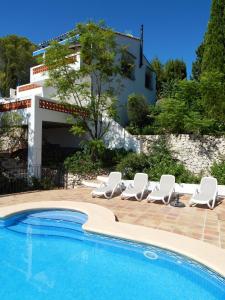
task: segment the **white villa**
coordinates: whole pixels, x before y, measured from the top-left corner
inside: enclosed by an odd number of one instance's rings
[[[71,111],[60,103],[56,96],[52,96],[58,93],[53,88],[45,86],[45,81],[48,77],[48,71],[45,65],[38,65],[30,68],[30,83],[24,85],[18,86],[16,90],[11,90],[10,98],[4,99],[0,99],[0,114],[10,111],[18,111],[23,117],[23,124],[28,128],[28,159],[27,163],[29,172],[32,173],[33,167],[42,165],[42,147],[45,142],[63,147],[78,147],[80,139],[69,132],[67,118]],[[116,33],[116,39],[118,44],[127,47],[127,58],[134,66],[131,72],[121,79],[123,88],[117,95],[120,108],[118,112],[120,119],[120,124],[113,121],[110,129],[105,138],[106,144],[110,147],[122,147],[138,151],[139,143],[123,129],[122,125],[126,124],[127,120],[126,105],[128,97],[131,93],[135,93],[144,95],[148,103],[154,103],[156,95],[156,78],[155,73],[151,70],[150,65],[143,53],[143,39],[120,33]],[[45,42],[32,54],[35,56],[44,54],[50,42]],[[81,62],[78,48],[76,55],[76,59],[71,63],[71,67],[76,69],[80,68]],[[61,43],[65,43],[66,35],[63,35],[55,39]]]

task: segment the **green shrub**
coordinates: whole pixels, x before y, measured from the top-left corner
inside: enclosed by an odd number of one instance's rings
[[[93,160],[90,155],[84,152],[80,151],[79,151],[74,154],[70,156],[64,161],[64,165],[68,172],[69,172],[73,174],[81,174],[79,175],[91,174],[95,173],[96,174],[100,173],[102,169],[102,164],[100,160],[96,161]]]
[[[82,151],[85,155],[90,156],[92,160],[96,161],[99,160],[106,150],[105,144],[104,144],[103,140],[99,139],[93,139],[95,140],[86,141],[82,143],[81,142],[82,149],[83,147]]]
[[[105,149],[105,150],[102,154],[100,158],[101,160],[102,166],[105,168],[115,168],[115,167],[129,152],[122,148],[118,149]]]
[[[28,191],[29,189],[28,183],[26,179],[24,178],[10,178],[5,175],[0,171],[0,194],[14,193]]]
[[[158,181],[163,174],[170,174],[176,176],[176,182],[187,182],[189,183],[194,182],[198,182],[199,179],[195,176],[189,171],[185,169],[184,165],[173,158],[171,153],[168,149],[165,140],[160,140],[154,144],[148,155],[142,154],[134,154],[136,153],[128,154],[117,166],[117,170],[122,172],[124,177],[128,179],[132,179],[137,172],[143,172],[148,174],[149,180],[154,181]]]
[[[83,150],[77,152],[70,156],[64,161],[64,165],[68,171],[74,174],[79,174],[83,175],[88,174],[97,174],[102,173],[105,169],[109,170],[112,169],[114,170],[116,165],[121,161],[121,159],[125,157],[129,152],[123,149],[107,149],[101,141],[97,140],[83,144]]]
[[[224,119],[225,111],[225,93],[224,74],[216,72],[212,72],[210,73],[204,73],[201,77],[199,82],[192,80],[177,80],[165,83],[163,87],[163,92],[160,99],[155,106],[149,106],[148,122],[143,125],[145,126],[129,126],[129,131],[133,134],[154,134],[172,133],[177,134],[187,133],[190,134],[210,134],[217,135],[225,133],[225,123]]]
[[[127,109],[128,117],[130,124],[131,124],[138,127],[142,127],[146,124],[148,117],[149,107],[147,102],[144,96],[142,95],[135,94],[131,94],[128,98]]]
[[[130,153],[121,160],[117,165],[116,169],[121,172],[122,172],[124,178],[129,179],[133,179],[135,173],[140,172],[147,172],[150,166],[149,161],[149,159],[147,155],[143,154]]]
[[[215,177],[216,178],[217,178],[219,184],[224,185],[225,185],[225,161],[221,161],[223,162],[216,163],[216,162],[212,165],[211,170],[211,175]]]
[[[200,79],[201,103],[204,109],[206,116],[210,118],[216,118],[218,122],[224,124],[225,106],[225,74],[215,71],[213,72],[207,72],[203,73]]]
[[[54,189],[56,186],[52,179],[48,177],[44,177],[40,179],[35,177],[33,177],[31,178],[32,184],[32,188],[35,190],[47,190]]]

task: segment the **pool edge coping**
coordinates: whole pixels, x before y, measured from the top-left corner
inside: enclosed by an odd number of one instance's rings
[[[0,207],[0,219],[3,220],[12,215],[22,212],[39,209],[65,209],[77,211],[84,213],[88,215],[88,219],[83,226],[83,229],[90,232],[132,241],[151,245],[175,252],[188,257],[202,264],[220,274],[225,278],[225,250],[205,242],[178,234],[166,231],[143,226],[120,222],[116,222],[114,213],[109,209],[96,204],[90,203],[66,201],[41,201],[39,202],[28,202]]]

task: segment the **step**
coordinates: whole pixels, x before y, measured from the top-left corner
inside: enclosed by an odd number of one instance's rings
[[[46,210],[42,211],[26,212],[14,216],[10,218],[4,223],[8,230],[24,234],[44,235],[48,235],[66,237],[80,240],[84,239],[84,232],[82,226],[87,220],[87,215],[79,212],[66,210]]]
[[[28,215],[26,216],[40,218],[44,218],[56,220],[73,221],[78,222],[78,219],[80,223],[83,224],[87,221],[87,215],[83,213],[76,211],[67,210],[53,209],[55,210],[50,210],[36,211],[33,213],[26,214]]]
[[[22,223],[28,226],[30,225],[30,226],[49,227],[70,229],[78,231],[83,231],[82,228],[82,224],[68,221],[56,220],[49,219],[31,218],[27,218],[25,219],[19,223],[18,224]],[[17,225],[16,223],[15,226]]]
[[[78,240],[82,240],[84,239],[84,235],[83,231],[80,231],[72,229],[60,227],[51,226],[31,225],[20,222],[21,223],[7,227],[8,230],[19,233],[29,235],[29,234],[34,235],[54,236],[56,236],[70,238]]]

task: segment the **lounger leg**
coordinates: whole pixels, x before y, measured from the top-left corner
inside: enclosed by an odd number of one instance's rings
[[[169,201],[170,200],[166,201],[164,197],[161,199],[164,204],[167,205],[168,205]]]
[[[214,200],[213,198],[212,206],[212,210],[215,206],[216,202],[216,198]]]
[[[212,204],[210,204],[210,202],[207,203],[208,207],[212,210],[214,208],[215,204],[215,200],[212,200]]]
[[[147,197],[147,202],[153,203],[154,201],[155,203],[155,200],[150,198],[148,199]]]
[[[104,193],[105,198],[110,199],[112,198],[114,191],[112,191],[109,197],[107,194],[108,193]]]
[[[142,193],[140,199],[137,195],[135,196],[136,200],[140,202],[142,199],[143,195]]]

